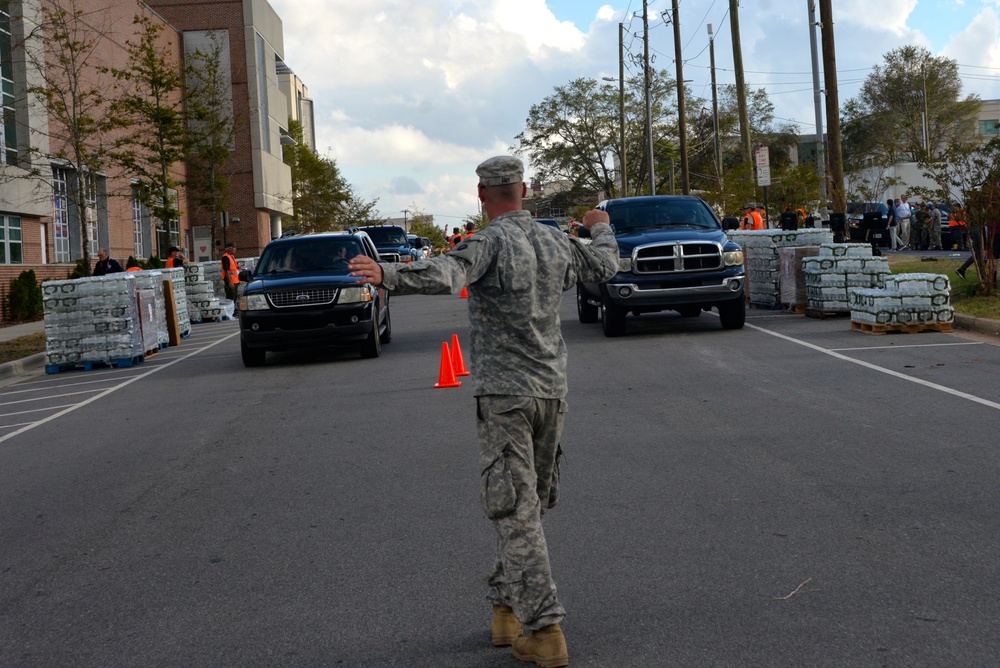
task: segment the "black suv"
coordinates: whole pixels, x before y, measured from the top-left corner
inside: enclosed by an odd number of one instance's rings
[[[271,241],[264,249],[253,272],[246,270],[240,272],[240,280],[247,285],[239,303],[239,317],[242,359],[245,367],[263,366],[267,350],[284,350],[344,343],[361,343],[361,357],[372,358],[381,355],[381,345],[392,340],[388,292],[383,288],[360,282],[349,274],[347,262],[360,253],[379,260],[379,254],[368,235],[352,227],[350,231],[285,237]]]
[[[700,198],[692,196],[644,196],[605,201],[597,206],[608,213],[620,252],[620,269],[608,283],[596,284],[579,283],[577,287],[578,318],[584,323],[596,322],[600,316],[605,335],[611,337],[625,335],[627,315],[674,310],[686,317],[699,316],[702,310],[717,308],[723,329],[741,329],[745,322],[745,303],[743,289],[745,275],[743,253],[738,245],[729,240],[713,210]]]
[[[380,225],[376,226],[367,226],[358,228],[369,236],[374,243],[382,259],[388,262],[410,263],[414,258],[415,253],[411,252],[411,248],[407,234],[403,227],[394,225]]]

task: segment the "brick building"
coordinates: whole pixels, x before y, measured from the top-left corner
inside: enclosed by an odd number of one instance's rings
[[[81,257],[86,243],[92,260],[102,246],[123,263],[128,256],[164,255],[169,244],[185,247],[191,260],[215,259],[224,239],[236,241],[239,256],[256,256],[271,238],[281,235],[281,217],[292,213],[290,171],[280,157],[290,115],[312,129],[312,106],[305,87],[283,62],[282,23],[266,0],[221,0],[213,2],[159,0],[0,0],[0,75],[2,86],[0,125],[0,300],[6,296],[10,280],[29,268],[41,279],[66,277]],[[181,71],[186,55],[203,46],[208,36],[226,43],[227,77],[232,93],[232,110],[237,129],[226,173],[230,184],[225,227],[189,202],[182,186],[176,194],[180,220],[157,222],[133,195],[134,179],[116,172],[112,165],[95,173],[77,174],[71,163],[56,158],[66,147],[66,134],[41,97],[30,94],[33,87],[44,87],[58,69],[56,47],[46,32],[44,8],[63,8],[79,37],[93,45],[84,74],[88,84],[109,92],[112,86],[101,68],[127,68],[127,42],[137,40],[136,15],[146,16],[160,28],[157,46]],[[88,185],[85,205],[78,208],[68,194],[79,177]],[[170,173],[180,184],[187,178],[184,164],[175,164]],[[42,58],[49,65],[43,73],[38,65]]]

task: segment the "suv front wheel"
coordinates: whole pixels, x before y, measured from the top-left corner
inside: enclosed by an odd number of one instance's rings
[[[376,358],[380,356],[381,352],[381,340],[379,323],[376,317],[372,322],[371,330],[361,346],[361,358]],[[373,312],[378,313],[377,304]]]
[[[241,355],[244,366],[248,368],[255,367],[259,367],[265,365],[266,351],[262,349],[253,349],[248,347],[245,341],[241,337]]]

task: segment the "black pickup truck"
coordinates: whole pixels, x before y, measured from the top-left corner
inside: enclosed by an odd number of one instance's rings
[[[686,317],[696,317],[704,310],[717,309],[722,327],[728,329],[741,329],[745,322],[745,304],[743,288],[745,275],[743,253],[738,245],[729,240],[716,214],[702,199],[692,196],[642,196],[604,201],[597,207],[607,212],[618,243],[620,258],[620,270],[608,283],[596,284],[579,283],[577,287],[578,318],[584,323],[601,322],[605,336],[614,337],[626,334],[626,315],[674,310]]]

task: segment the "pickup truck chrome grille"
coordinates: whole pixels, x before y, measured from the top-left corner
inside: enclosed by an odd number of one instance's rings
[[[701,242],[675,242],[666,244],[654,244],[637,247],[633,252],[633,271],[637,274],[653,274],[701,271],[722,269],[723,265],[721,248],[716,244]]]
[[[400,262],[400,253],[396,252],[388,251],[379,251],[379,255],[382,260],[389,262],[397,263]]]
[[[319,288],[268,292],[267,296],[272,305],[277,308],[289,308],[333,304],[338,292],[338,288]]]

